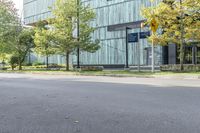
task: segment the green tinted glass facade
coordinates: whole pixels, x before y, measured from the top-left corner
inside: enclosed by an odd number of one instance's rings
[[[140,11],[143,6],[154,6],[147,0],[81,0],[85,5],[89,5],[94,8],[94,10],[96,13],[96,20],[92,21],[92,26],[98,28],[92,35],[93,39],[98,39],[102,42],[100,43],[101,47],[96,53],[81,52],[80,60],[81,64],[125,64],[125,59],[126,51],[125,47],[126,41],[126,35],[125,28],[117,31],[108,31],[108,27],[113,25],[122,24],[133,22],[133,23],[138,21],[143,20]],[[30,24],[47,18],[51,16],[48,7],[52,5],[55,0],[24,0],[24,20],[26,24]],[[140,50],[137,49],[137,43],[128,43],[129,51],[129,65],[137,65],[138,59],[137,53],[140,52],[140,61],[142,65],[149,65],[151,61],[151,46],[146,39],[140,39]],[[162,64],[162,47],[156,47],[155,51],[156,61],[156,65]],[[64,64],[64,57],[56,56],[51,58],[52,62]],[[140,30],[138,27],[127,32],[132,33],[139,32]],[[73,55],[71,59],[73,63],[76,63],[76,57]],[[144,29],[141,31],[148,31],[148,29]],[[159,0],[156,1],[158,2],[153,4],[158,4]]]
[[[51,14],[49,10],[49,8],[53,3],[56,0],[24,0],[24,20],[26,24],[28,24],[36,22],[39,20],[42,20],[48,18]]]

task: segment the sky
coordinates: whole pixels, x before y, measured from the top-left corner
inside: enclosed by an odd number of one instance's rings
[[[19,10],[19,15],[21,16],[22,15],[23,5],[23,0],[12,0],[15,4],[17,9]]]

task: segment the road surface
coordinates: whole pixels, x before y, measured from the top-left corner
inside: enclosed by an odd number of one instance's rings
[[[88,77],[65,76],[47,75],[13,74],[0,74],[0,133],[200,133],[200,80],[184,80],[156,79],[134,78]]]

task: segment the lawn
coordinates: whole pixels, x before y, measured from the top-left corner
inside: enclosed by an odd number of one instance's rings
[[[76,75],[93,76],[106,76],[123,77],[147,77],[164,76],[200,76],[200,72],[158,72],[160,71],[153,73],[149,71],[143,71],[139,72],[135,71],[121,70],[113,70],[95,71],[73,71],[55,70],[45,70],[37,69],[33,69],[31,70],[23,70],[21,71],[17,70],[11,71],[13,70],[0,70],[0,73],[25,73],[40,74],[44,74],[61,75]]]

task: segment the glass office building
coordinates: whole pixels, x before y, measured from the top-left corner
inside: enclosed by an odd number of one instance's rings
[[[97,65],[108,64],[116,65],[117,64],[125,64],[126,60],[126,27],[133,28],[128,30],[128,33],[136,33],[141,31],[145,32],[149,30],[147,27],[141,30],[138,26],[143,19],[141,15],[141,11],[142,7],[147,6],[155,6],[148,0],[81,0],[85,5],[89,5],[93,8],[96,13],[96,19],[92,22],[92,26],[98,29],[91,35],[95,39],[99,39],[101,47],[96,53],[81,52],[80,58],[81,56],[80,63],[83,64],[93,64]],[[25,24],[31,24],[36,22],[39,20],[43,20],[51,16],[51,12],[49,11],[49,7],[53,4],[55,0],[24,0],[24,18]],[[142,66],[143,65],[151,65],[151,45],[146,38],[139,40],[140,46],[138,50],[138,42],[134,42],[128,43],[128,59],[130,65],[137,65],[139,59]],[[156,65],[162,64],[169,59],[165,59],[165,48],[157,46],[155,49],[155,61]],[[53,63],[64,64],[64,57],[58,55],[56,56],[52,56],[50,60]],[[76,64],[76,55],[71,56],[72,63]],[[157,0],[154,4],[156,4],[161,0]],[[140,58],[138,58],[138,51],[140,54]],[[39,59],[42,60],[42,58]]]

